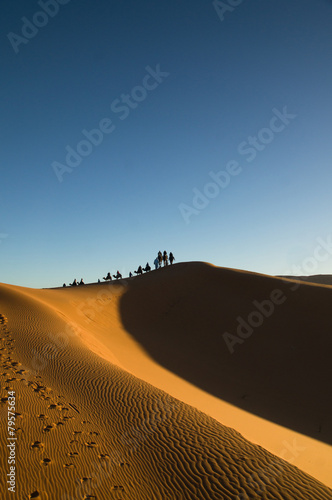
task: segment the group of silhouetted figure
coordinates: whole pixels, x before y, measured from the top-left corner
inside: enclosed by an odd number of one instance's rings
[[[110,273],[109,271],[106,276],[107,277],[103,277],[103,280],[112,280],[112,276]],[[117,270],[117,274],[113,276],[116,279],[122,279],[122,274],[118,271]],[[100,282],[100,280],[97,281]]]
[[[154,261],[155,271],[163,266],[168,266],[169,262],[171,266],[175,260],[174,256],[172,252],[168,255],[166,251],[163,252],[159,251]],[[148,262],[144,268],[141,265],[133,272],[137,275],[141,275],[145,272],[151,271],[151,268]],[[71,286],[84,285],[83,279],[78,283],[75,278],[72,283],[68,284]],[[122,274],[118,271],[113,277],[115,280],[122,279]],[[105,278],[103,276],[103,280],[108,281],[112,280],[112,276],[110,272],[108,272]],[[129,272],[129,278],[133,277],[133,273]],[[66,284],[64,282],[63,287],[66,287]],[[98,284],[102,280],[98,279]]]
[[[73,280],[73,283],[70,283],[70,286],[84,285],[85,284],[83,280],[83,277],[79,283],[78,283],[76,279]],[[65,287],[66,285],[64,282],[63,286]]]
[[[159,251],[157,256],[155,260],[154,261],[155,269],[162,267],[162,262],[164,266],[167,266],[169,261],[171,265],[172,265],[175,259],[173,254],[174,253],[170,252],[169,257],[166,251],[163,252]]]

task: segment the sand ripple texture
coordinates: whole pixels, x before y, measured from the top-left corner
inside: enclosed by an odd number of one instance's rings
[[[321,483],[285,461],[244,439],[236,430],[226,427],[199,411],[136,377],[114,363],[108,361],[89,348],[87,340],[88,330],[75,329],[70,321],[70,306],[64,311],[61,305],[72,302],[75,290],[56,290],[61,298],[51,306],[46,291],[35,291],[2,284],[0,288],[1,336],[1,406],[1,464],[0,485],[1,499],[24,499],[58,500],[87,499],[110,500],[175,500],[224,499],[229,500],[274,499],[287,500],[312,499],[323,500],[332,499],[332,491]],[[7,492],[6,478],[8,453],[6,449],[7,429],[7,408],[6,395],[10,389],[16,392],[16,461],[17,473],[15,494]],[[101,348],[91,333],[90,346],[94,343],[95,351]],[[95,327],[92,321],[89,327],[92,333]]]

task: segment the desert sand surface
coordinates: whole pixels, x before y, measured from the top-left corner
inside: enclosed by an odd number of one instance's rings
[[[114,499],[118,500],[177,499],[332,499],[330,471],[332,463],[331,397],[330,384],[332,374],[330,356],[332,346],[330,310],[332,287],[272,277],[192,262],[173,265],[141,276],[116,282],[55,289],[40,290],[0,284],[1,338],[0,342],[1,382],[0,406],[1,458],[0,493],[4,499]],[[8,491],[9,455],[8,409],[12,403],[7,394],[15,395],[15,484],[15,493]],[[239,318],[247,324],[238,332]],[[260,306],[266,315],[256,315]],[[258,325],[250,328],[249,319]]]

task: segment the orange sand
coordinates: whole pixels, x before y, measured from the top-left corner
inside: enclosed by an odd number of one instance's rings
[[[332,345],[330,310],[332,288],[210,266],[202,263],[186,263],[152,272],[143,276],[117,282],[47,290],[39,290],[7,285],[0,285],[0,310],[3,320],[0,345],[1,379],[0,427],[2,444],[0,486],[1,498],[67,500],[88,498],[125,500],[170,499],[332,499],[331,481],[332,447],[330,381],[332,376],[330,357]],[[7,398],[9,389],[16,392],[16,493],[7,492],[8,455]],[[224,337],[225,331],[235,336],[240,316],[245,322],[257,308],[255,304],[271,299],[271,294],[280,302],[246,338],[239,338],[231,354]]]

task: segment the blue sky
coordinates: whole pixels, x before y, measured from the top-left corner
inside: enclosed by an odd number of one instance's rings
[[[200,260],[223,266],[271,274],[290,274],[298,266],[302,274],[332,273],[332,251],[328,244],[318,260],[316,249],[331,236],[331,174],[332,2],[325,0],[255,0],[207,2],[200,0],[164,2],[45,0],[26,2],[17,0],[3,6],[0,24],[2,73],[0,101],[1,161],[0,282],[35,287],[57,286],[82,277],[87,283],[119,269],[124,275],[149,261],[151,265],[158,250],[173,251],[176,261]],[[211,184],[210,172],[225,172],[236,164],[224,185]]]

